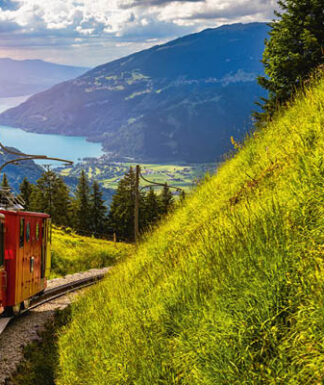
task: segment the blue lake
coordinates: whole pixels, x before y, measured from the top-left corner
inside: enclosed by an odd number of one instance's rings
[[[103,154],[100,143],[95,143],[87,142],[85,137],[64,136],[58,135],[50,135],[30,133],[17,128],[8,127],[4,126],[0,126],[0,141],[6,146],[14,147],[26,153],[41,155],[48,155],[46,156],[61,158],[77,162],[86,157],[98,157]],[[62,164],[58,162],[39,161],[39,163],[51,164],[59,166]]]

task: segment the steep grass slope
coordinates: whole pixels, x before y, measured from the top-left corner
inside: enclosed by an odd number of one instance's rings
[[[52,235],[52,264],[51,275],[54,277],[78,272],[94,268],[100,268],[112,265],[131,254],[134,250],[132,245],[124,243],[116,243],[104,240],[89,237],[81,236],[73,232],[67,232],[58,228],[53,228]]]
[[[193,196],[152,234],[148,235],[135,256],[118,265],[101,285],[95,288],[74,307],[72,324],[59,339],[60,365],[57,385],[77,385],[125,384],[139,385],[174,384],[188,385],[213,384],[321,384],[324,377],[324,266],[323,262],[324,240],[324,163],[323,159],[324,139],[324,78],[273,122],[246,142],[237,155],[222,166],[216,175],[199,188]]]

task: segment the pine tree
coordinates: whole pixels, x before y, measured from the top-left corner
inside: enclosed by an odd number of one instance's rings
[[[55,192],[53,196],[53,203],[54,207],[55,219],[54,223],[60,226],[71,226],[71,200],[70,193],[69,189],[61,177],[58,177],[55,184]]]
[[[20,185],[19,190],[20,188],[20,195],[22,199],[23,199],[25,203],[24,207],[26,210],[30,210],[31,201],[31,197],[33,189],[33,185],[29,182],[27,178],[25,177]]]
[[[160,203],[158,198],[153,188],[150,188],[148,193],[145,198],[145,227],[152,225],[157,222],[160,217]]]
[[[75,227],[78,232],[85,234],[91,232],[91,211],[90,194],[90,190],[88,180],[84,170],[82,170],[80,176],[75,196],[75,210],[76,208],[75,217]]]
[[[276,12],[277,19],[271,23],[270,39],[266,41],[266,47],[263,56],[263,62],[265,69],[266,77],[259,77],[258,81],[260,85],[269,91],[268,99],[262,99],[264,103],[262,107],[265,113],[256,113],[255,116],[260,120],[272,115],[279,105],[283,104],[289,100],[317,66],[324,63],[324,23],[323,0],[280,0],[278,3],[283,12],[282,13]]]
[[[117,235],[118,239],[130,240],[134,240],[134,205],[135,179],[135,175],[134,171],[132,167],[130,167],[129,172],[125,174],[124,178],[119,181],[116,193],[114,194],[110,208],[109,217],[108,215],[110,226]]]
[[[41,179],[40,177],[32,190],[32,193],[30,197],[30,210],[48,213],[51,217],[54,224],[61,226],[70,226],[70,215],[71,201],[68,188],[61,177],[57,176],[55,172],[48,170],[42,174]]]
[[[165,184],[159,198],[160,198],[160,211],[162,215],[164,215],[168,213],[171,209],[173,206],[174,202],[172,194],[167,184]]]
[[[106,213],[107,209],[105,205],[104,206],[104,201],[102,197],[102,192],[99,185],[97,181],[94,181],[92,185],[91,202],[91,221],[92,219],[91,230],[96,234],[94,235],[99,235],[103,234],[105,226],[106,218]]]
[[[4,173],[3,176],[2,180],[1,187],[6,189],[10,188],[7,176],[6,177],[6,173]]]
[[[183,190],[181,190],[179,199],[181,204],[183,202],[184,202],[186,195],[185,191]]]

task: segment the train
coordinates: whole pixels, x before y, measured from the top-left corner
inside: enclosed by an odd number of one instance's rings
[[[0,316],[19,314],[24,309],[28,308],[33,298],[40,295],[46,288],[51,266],[50,237],[51,220],[49,215],[43,213],[29,212],[24,209],[25,203],[21,196],[15,196],[11,191],[10,186],[5,186],[3,182],[0,188]],[[0,141],[0,148],[3,153],[10,154],[10,159],[0,166],[0,173],[8,164],[15,165],[20,162],[34,159],[50,161],[59,161],[72,166],[73,161],[42,155],[35,155],[18,152],[14,149],[5,147]]]
[[[51,262],[50,245],[50,232],[51,220],[49,215],[42,213],[38,213],[23,211],[18,207],[4,208],[0,206],[0,312],[2,316],[7,315],[17,315],[24,309],[29,307],[32,300],[35,296],[39,295],[45,290],[50,271]]]

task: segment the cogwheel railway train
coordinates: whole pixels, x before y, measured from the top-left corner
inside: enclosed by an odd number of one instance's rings
[[[49,232],[50,228],[50,216],[46,214],[23,211],[25,203],[21,197],[16,197],[10,192],[10,188],[2,186],[0,189],[0,315],[7,315],[18,314],[23,308],[27,308],[33,298],[43,292],[47,285],[47,278],[50,272],[51,257],[49,244],[50,242]],[[10,159],[0,166],[0,172],[6,166],[10,164],[16,164],[20,162],[33,159],[51,161],[58,161],[73,165],[72,161],[51,157],[44,155],[35,155],[18,152],[16,150],[7,148],[0,142],[1,151],[16,157]]]
[[[46,279],[49,275],[50,265],[49,231],[50,225],[50,218],[47,214],[28,212],[17,209],[3,209],[1,206],[0,211],[0,313],[11,315],[19,313],[24,308],[28,307],[32,298],[43,291],[46,287]]]

